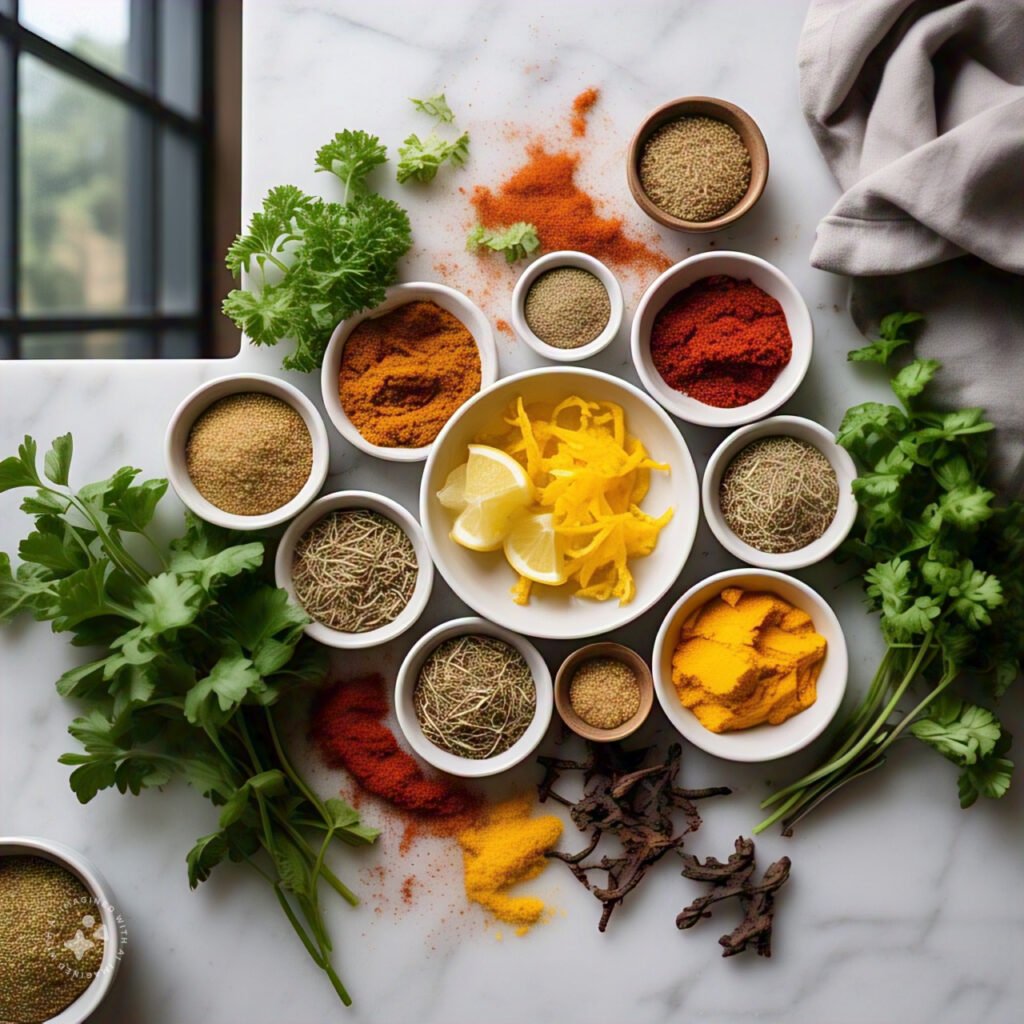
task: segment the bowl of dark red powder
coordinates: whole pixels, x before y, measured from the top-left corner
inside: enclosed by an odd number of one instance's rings
[[[761,259],[740,252],[703,253],[678,263],[655,280],[642,297],[632,324],[631,347],[633,362],[647,391],[668,411],[683,420],[703,426],[732,427],[752,422],[773,412],[793,395],[807,372],[813,347],[813,326],[806,303],[792,282],[778,269]]]

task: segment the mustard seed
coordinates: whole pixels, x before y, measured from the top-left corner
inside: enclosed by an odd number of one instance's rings
[[[586,724],[599,729],[614,729],[626,722],[636,714],[640,705],[640,685],[635,673],[629,666],[614,658],[600,657],[585,661],[575,672],[570,682],[569,701],[573,710]]]
[[[563,349],[579,348],[595,340],[607,326],[611,316],[611,300],[605,287],[595,275],[585,270],[573,267],[557,267],[539,276],[527,293],[524,305],[525,320],[530,329],[540,340],[553,347]]]
[[[707,116],[687,116],[670,121],[656,130],[645,143],[639,166],[639,174],[643,190],[655,205],[672,216],[692,222],[706,222],[723,215],[739,203],[746,193],[751,179],[750,155],[737,132],[725,122]]]
[[[214,403],[198,417],[191,429],[186,446],[186,461],[188,473],[200,494],[218,508],[232,515],[254,516],[272,512],[291,501],[303,487],[312,472],[312,438],[300,414],[287,402],[265,393],[242,393],[223,398]]]

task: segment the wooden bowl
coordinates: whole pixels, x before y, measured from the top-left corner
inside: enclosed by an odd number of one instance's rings
[[[609,742],[623,739],[637,730],[647,718],[653,704],[654,687],[651,670],[643,658],[630,648],[611,642],[599,642],[584,646],[575,651],[564,660],[556,675],[554,687],[554,701],[560,717],[571,730],[583,738],[599,742]],[[636,714],[614,729],[602,729],[593,727],[580,718],[573,709],[570,700],[570,684],[578,668],[585,662],[598,658],[610,658],[625,663],[635,673],[640,689],[640,704]]]
[[[756,123],[744,110],[724,100],[703,96],[694,96],[673,100],[655,109],[643,121],[631,141],[627,155],[627,181],[632,196],[643,211],[659,224],[675,230],[697,233],[715,232],[736,221],[751,209],[761,196],[767,180],[769,167],[769,154],[764,138]],[[718,217],[707,221],[688,221],[675,217],[654,204],[644,191],[639,174],[639,163],[648,139],[660,126],[684,116],[707,116],[726,123],[738,133],[750,156],[751,176],[746,194],[734,207]]]

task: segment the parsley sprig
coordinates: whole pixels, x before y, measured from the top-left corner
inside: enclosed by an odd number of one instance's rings
[[[345,131],[320,148],[316,155],[317,171],[333,174],[343,185],[340,203],[310,196],[291,184],[270,189],[260,210],[252,216],[247,232],[238,236],[227,252],[226,263],[233,275],[247,274],[242,288],[232,290],[223,302],[223,311],[257,345],[274,345],[287,337],[294,341],[294,350],[282,360],[284,368],[309,372],[320,366],[330,336],[337,323],[359,311],[379,305],[397,275],[397,263],[411,246],[411,227],[404,208],[370,190],[368,175],[386,160],[386,150],[377,137],[362,131]]]
[[[422,139],[415,133],[409,134],[398,149],[397,182],[402,183],[413,180],[423,183],[432,182],[443,164],[447,161],[456,167],[462,167],[468,161],[470,136],[468,132],[463,132],[455,139],[444,138],[435,128]],[[455,118],[443,92],[425,99],[411,98],[411,102],[416,110],[433,118],[439,125],[453,125]]]
[[[82,749],[60,757],[71,768],[70,785],[83,804],[108,787],[135,794],[183,778],[220,809],[216,829],[198,840],[186,856],[189,883],[194,889],[222,860],[245,861],[270,884],[280,906],[310,954],[347,1005],[349,996],[330,962],[331,947],[318,900],[321,880],[352,905],[358,900],[324,861],[334,839],[353,845],[370,844],[377,836],[343,800],[320,798],[296,772],[281,742],[273,706],[296,682],[321,680],[326,668],[321,649],[303,636],[307,618],[270,579],[263,540],[237,536],[190,517],[185,534],[163,550],[147,531],[168,484],[163,478],[136,482],[140,470],[125,466],[108,478],[73,490],[68,483],[74,445],[70,433],[55,440],[39,468],[37,442],[27,436],[15,455],[0,462],[0,491],[28,489],[20,508],[34,519],[34,528],[19,545],[20,565],[0,552],[0,625],[25,612],[71,635],[71,644],[92,649],[94,657],[59,678],[58,693],[78,701],[82,712],[68,727]]]
[[[920,407],[918,398],[941,367],[934,359],[913,359],[892,375],[890,384],[899,404],[866,403],[847,410],[837,440],[855,457],[860,473],[853,486],[859,508],[857,522],[844,550],[862,566],[867,604],[878,613],[887,649],[867,694],[839,732],[835,746],[818,769],[774,793],[761,804],[773,812],[756,828],[758,832],[780,820],[787,834],[798,820],[847,782],[883,764],[897,739],[908,736],[918,739],[960,767],[958,786],[961,807],[969,807],[981,796],[999,799],[1009,788],[1013,765],[1006,755],[1012,740],[993,712],[970,699],[978,689],[997,699],[1018,679],[1024,654],[1024,506],[1019,502],[996,504],[996,495],[984,483],[992,425],[978,408],[942,411]],[[896,313],[883,319],[878,340],[850,354],[850,360],[887,365],[893,354],[911,343],[905,328],[923,318],[918,313]]]

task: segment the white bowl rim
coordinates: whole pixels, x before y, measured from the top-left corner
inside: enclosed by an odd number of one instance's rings
[[[754,255],[733,250],[714,250],[689,256],[668,268],[648,286],[638,304],[631,326],[630,347],[633,364],[646,390],[661,405],[678,418],[696,425],[711,427],[734,427],[750,423],[772,413],[790,399],[802,383],[810,363],[813,350],[813,322],[805,299],[790,278],[779,268],[768,261]],[[643,316],[661,287],[677,275],[705,263],[710,264],[704,277],[715,274],[713,263],[725,260],[735,260],[756,266],[779,283],[781,289],[791,293],[797,310],[797,323],[786,318],[792,341],[792,354],[787,368],[792,367],[791,379],[784,385],[780,384],[782,374],[762,396],[747,404],[729,408],[710,406],[675,391],[665,383],[651,361],[649,337],[642,337],[640,327]]]
[[[278,543],[274,565],[276,585],[287,592],[292,602],[302,607],[295,594],[292,578],[292,560],[297,542],[312,525],[325,515],[336,510],[366,508],[389,518],[405,532],[413,546],[418,564],[417,577],[413,592],[406,606],[396,618],[385,625],[363,633],[345,633],[314,620],[304,627],[304,632],[313,639],[330,647],[354,650],[378,646],[400,636],[416,623],[428,603],[433,587],[434,567],[423,531],[415,517],[398,502],[383,494],[362,490],[341,490],[320,497],[290,523]]]
[[[527,638],[480,616],[467,616],[440,623],[421,637],[406,654],[397,673],[394,699],[396,715],[402,733],[417,755],[438,770],[464,778],[482,778],[505,772],[529,757],[546,736],[554,710],[553,685],[550,670],[542,654]],[[412,693],[420,667],[434,649],[449,638],[473,634],[489,636],[503,641],[518,650],[529,666],[536,689],[536,709],[534,719],[519,740],[501,754],[478,760],[460,757],[449,753],[436,746],[424,736],[412,708]]]
[[[178,497],[187,507],[204,521],[230,530],[251,531],[267,529],[287,521],[297,514],[312,501],[326,480],[330,458],[329,440],[323,419],[310,399],[291,383],[265,374],[247,372],[224,375],[205,382],[194,389],[180,401],[170,419],[165,434],[164,453],[169,481]],[[272,512],[253,516],[243,516],[223,511],[201,495],[188,474],[184,446],[192,426],[202,413],[219,399],[249,391],[268,394],[286,402],[300,414],[310,434],[312,445],[312,466],[309,478],[292,500]],[[224,391],[214,397],[203,400],[210,391]],[[179,445],[177,436],[180,430],[183,436]]]
[[[12,855],[42,856],[59,864],[81,880],[97,901],[105,935],[103,956],[96,976],[79,997],[53,1017],[48,1019],[44,1024],[81,1024],[89,1018],[103,1001],[112,985],[122,960],[119,924],[112,890],[104,877],[90,860],[62,842],[36,836],[14,835],[0,835],[0,857]]]
[[[425,523],[428,512],[428,504],[433,498],[429,484],[433,462],[461,415],[474,405],[488,397],[492,391],[538,376],[564,376],[575,375],[596,378],[622,388],[646,406],[679,439],[686,456],[685,465],[671,469],[684,476],[683,487],[699,496],[699,485],[697,471],[685,437],[658,403],[641,389],[620,377],[590,368],[577,366],[547,366],[528,370],[502,378],[467,401],[447,423],[435,441],[436,448],[423,471],[420,489],[420,521]],[[542,639],[575,640],[602,635],[624,627],[644,614],[666,594],[678,579],[690,556],[699,526],[700,514],[698,497],[698,507],[682,544],[685,553],[677,574],[642,602],[637,595],[632,603],[624,607],[618,619],[597,629],[580,629],[569,632],[547,630],[529,632],[530,636]],[[436,567],[442,577],[459,598],[475,611],[480,612],[464,586],[447,572],[432,542],[430,530],[423,528]],[[514,630],[520,628],[514,624],[507,626],[501,621],[502,613],[491,612],[487,618],[504,627]]]
[[[327,416],[344,439],[364,453],[386,461],[401,462],[425,461],[436,440],[425,446],[411,448],[378,446],[365,439],[346,414],[337,395],[337,382],[342,352],[350,334],[359,323],[384,314],[421,296],[444,297],[462,310],[463,316],[459,317],[472,336],[480,357],[481,367],[481,392],[498,378],[497,349],[490,323],[481,309],[465,294],[449,286],[435,282],[404,282],[389,287],[383,302],[374,308],[355,314],[336,325],[327,346],[321,368],[321,393]]]
[[[707,463],[702,480],[702,508],[705,519],[719,543],[732,554],[751,565],[759,568],[787,571],[800,569],[819,562],[836,550],[852,529],[857,513],[857,503],[851,485],[858,472],[848,452],[836,442],[831,432],[821,424],[807,418],[787,415],[771,417],[740,428],[728,435],[716,448]],[[837,509],[832,521],[822,536],[804,547],[785,553],[763,552],[740,539],[727,524],[720,510],[719,489],[721,477],[734,457],[746,446],[764,437],[779,435],[790,436],[813,444],[828,460],[836,475],[840,493]]]
[[[670,723],[684,738],[709,754],[734,762],[759,763],[777,760],[802,750],[822,734],[833,720],[841,705],[847,685],[849,661],[844,631],[833,609],[818,592],[798,578],[773,570],[758,568],[740,568],[716,573],[694,584],[671,607],[658,630],[653,649],[651,666],[656,697]],[[809,729],[796,739],[767,753],[756,751],[753,738],[772,734],[763,731],[780,727],[768,725],[719,734],[706,729],[689,709],[683,707],[670,676],[666,679],[662,667],[669,638],[684,607],[704,592],[714,589],[717,594],[732,582],[741,585],[741,581],[752,577],[773,579],[792,587],[807,598],[807,606],[803,608],[816,622],[826,621],[839,643],[829,642],[826,658],[832,660],[828,670],[835,674],[836,685],[825,694],[819,692],[815,704],[787,721],[804,720]],[[818,714],[804,718],[816,710]]]
[[[621,286],[615,274],[601,261],[587,253],[576,250],[560,250],[543,255],[532,263],[522,272],[513,289],[511,307],[512,325],[517,335],[539,355],[560,362],[576,362],[585,360],[604,350],[617,336],[624,318],[625,308]],[[604,286],[609,296],[611,311],[608,323],[599,335],[589,343],[575,348],[563,349],[546,343],[533,332],[526,321],[525,306],[527,295],[534,282],[546,272],[560,267],[583,269],[593,274]]]

